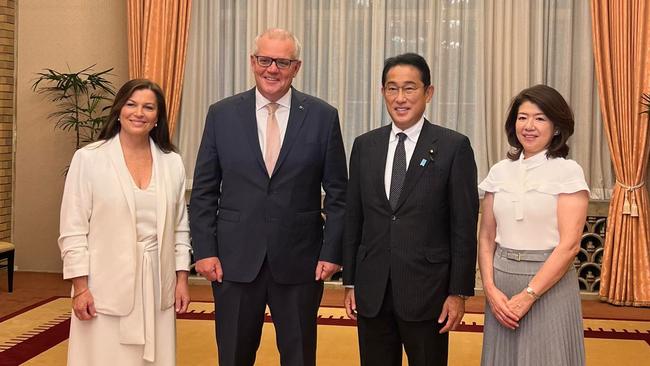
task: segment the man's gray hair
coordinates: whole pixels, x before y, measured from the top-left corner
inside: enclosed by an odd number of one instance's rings
[[[296,60],[300,60],[301,46],[300,42],[294,34],[286,30],[278,28],[271,28],[258,35],[255,39],[254,43],[253,54],[256,55],[258,51],[258,44],[261,38],[277,39],[282,40],[290,39],[294,45],[294,55],[291,57]]]

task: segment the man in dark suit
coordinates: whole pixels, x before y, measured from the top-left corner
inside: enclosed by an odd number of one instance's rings
[[[433,94],[428,64],[420,55],[406,53],[386,60],[382,77],[382,91],[392,123],[362,135],[355,140],[351,155],[346,210],[346,227],[343,242],[343,281],[346,286],[345,305],[348,316],[357,320],[361,360],[362,365],[401,365],[403,345],[411,366],[447,365],[448,331],[455,329],[463,318],[465,298],[473,294],[476,252],[476,227],[478,208],[476,167],[472,149],[467,136],[432,124],[422,116]]]
[[[345,195],[347,176],[344,151],[337,110],[323,101],[295,90],[290,86],[301,66],[299,42],[289,31],[271,28],[256,38],[254,52],[250,57],[250,64],[255,77],[255,88],[215,103],[210,107],[197,159],[189,212],[196,271],[213,283],[219,364],[223,366],[253,365],[260,340],[266,305],[271,309],[282,365],[315,365],[317,312],[323,291],[323,280],[340,268]],[[321,185],[325,192],[324,208],[321,212]]]

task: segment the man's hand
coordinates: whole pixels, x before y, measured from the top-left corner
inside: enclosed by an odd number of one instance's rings
[[[195,267],[196,271],[202,276],[212,282],[216,281],[221,283],[223,279],[223,272],[222,267],[220,261],[217,257],[209,257],[197,261]]]
[[[340,265],[324,261],[318,261],[315,272],[315,281],[324,280],[329,277],[333,274],[341,269]]]
[[[444,326],[438,333],[445,333],[451,330],[455,330],[461,322],[464,315],[464,311],[465,305],[464,300],[460,296],[454,295],[449,295],[446,299],[443,305],[442,311],[438,319],[438,323],[442,324],[447,317],[447,321]]]
[[[354,288],[345,288],[344,306],[348,317],[351,319],[355,320],[357,319],[356,302],[355,297]]]

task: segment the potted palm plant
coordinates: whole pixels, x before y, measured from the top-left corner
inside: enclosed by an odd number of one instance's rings
[[[105,78],[113,69],[109,69],[98,72],[93,72],[94,65],[75,72],[60,72],[56,70],[47,68],[40,72],[32,85],[32,89],[37,93],[46,95],[50,101],[56,103],[56,110],[47,117],[56,120],[55,127],[65,131],[74,131],[76,138],[76,149],[96,140],[103,124],[108,116],[107,111],[110,107],[110,102],[115,93],[112,83]]]

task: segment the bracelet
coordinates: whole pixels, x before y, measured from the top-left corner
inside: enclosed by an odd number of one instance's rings
[[[75,299],[89,290],[88,286],[87,288],[84,289],[78,292],[73,295],[72,299]]]

